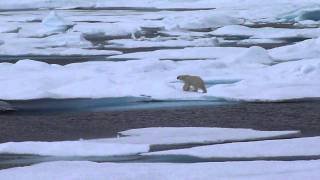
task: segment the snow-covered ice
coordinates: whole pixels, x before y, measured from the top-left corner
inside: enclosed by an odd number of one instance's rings
[[[129,48],[134,48],[155,47],[172,47],[176,48],[183,47],[190,47],[195,46],[204,47],[208,46],[209,47],[215,46],[219,43],[217,38],[202,38],[191,40],[186,40],[182,39],[176,40],[169,39],[151,38],[153,39],[143,40],[127,39],[113,40],[108,41],[111,45],[104,46],[106,47],[110,47]]]
[[[214,145],[202,146],[185,149],[172,150],[155,152],[147,153],[144,155],[183,155],[196,157],[203,158],[223,158],[227,159],[238,158],[264,158],[297,157],[320,156],[320,148],[318,147],[320,143],[320,137],[308,137],[306,138],[300,138],[277,140],[270,140],[251,142],[243,142],[222,144]]]
[[[43,8],[26,15],[26,11],[3,11],[0,17],[0,56],[12,56],[67,56],[92,57],[99,56],[99,60],[125,60],[138,59],[138,61],[118,62],[90,62],[71,64],[64,66],[44,64],[40,62],[24,60],[14,64],[0,63],[0,88],[4,89],[0,95],[0,99],[13,100],[47,98],[99,98],[132,96],[134,97],[147,96],[152,99],[167,100],[205,100],[216,99],[254,101],[278,101],[308,98],[319,98],[318,60],[320,56],[317,49],[320,34],[319,27],[307,28],[301,25],[317,25],[319,2],[315,0],[304,1],[274,0],[266,1],[260,0],[254,1],[226,0],[168,1],[152,0],[154,1],[139,0],[130,2],[109,0],[81,1],[53,1],[25,0],[0,2],[0,8],[5,10]],[[185,92],[181,90],[182,83],[174,79],[181,74],[190,74],[200,76],[208,83],[208,94]],[[291,44],[269,50],[254,46],[249,48],[224,46],[248,46],[261,43]],[[207,82],[235,79],[240,81],[232,84],[211,84]],[[271,27],[279,23],[291,23],[293,28]],[[256,23],[269,23],[270,27],[248,27]],[[239,36],[239,39],[227,39],[233,36]],[[63,63],[53,60],[49,63]],[[77,10],[73,8],[83,8],[87,10]],[[286,62],[296,60],[301,62]],[[286,42],[291,38],[293,42]],[[89,9],[100,8],[94,11]],[[294,44],[295,41],[303,41]]]
[[[272,57],[281,61],[300,60],[314,58],[319,58],[320,54],[319,48],[318,47],[320,44],[320,38],[316,38],[314,39],[306,40],[292,45],[284,46],[276,48],[269,50],[269,52]]]
[[[67,29],[72,27],[74,23],[68,22],[60,16],[58,15],[56,11],[51,11],[49,15],[42,20],[42,24],[51,31],[56,32],[65,32]]]
[[[153,179],[154,180],[178,180],[176,179],[191,180],[197,179],[206,180],[211,180],[215,179],[224,180],[281,180],[285,179],[296,180],[306,179],[311,180],[315,180],[320,178],[319,172],[320,166],[320,160],[315,160],[313,161],[264,161],[242,162],[196,163],[187,163],[189,164],[180,163],[97,163],[84,161],[78,162],[69,162],[63,161],[57,162],[43,163],[27,167],[21,167],[8,169],[0,171],[0,179],[21,180],[21,179],[28,180],[57,180],[78,180],[86,179],[103,180],[107,179],[128,180],[134,179],[145,180]]]
[[[299,131],[260,131],[249,129],[218,128],[192,127],[182,127],[178,128],[170,127],[159,127],[157,128],[150,128],[134,129],[120,132],[121,137],[117,138],[109,138],[105,139],[95,140],[94,141],[109,143],[119,143],[138,144],[161,145],[167,145],[196,144],[221,143],[225,142],[242,141],[254,140],[263,139],[270,139],[284,137],[294,137],[299,135]]]
[[[302,38],[316,38],[320,36],[320,28],[310,28],[298,29],[276,28],[269,27],[261,28],[252,28],[244,26],[238,25],[231,25],[229,26],[225,26],[218,29],[210,33],[210,34],[214,35],[223,36],[229,35],[244,36],[248,36],[251,38],[262,38],[267,39],[265,38],[274,39],[293,38],[297,37]]]
[[[99,142],[91,141],[80,140],[78,141],[69,141],[47,142],[31,142],[33,141],[27,142],[9,142],[0,144],[0,154],[29,154],[47,156],[113,156],[134,155],[145,152],[149,152],[149,146],[141,144],[140,145],[134,144],[116,144]]]
[[[154,58],[164,58],[175,59],[179,53],[184,58],[199,58],[198,52],[204,58],[212,58],[213,60],[184,61],[176,62],[167,60],[147,59],[119,62],[91,62],[70,64],[63,66],[28,60],[20,61],[14,64],[6,63],[0,63],[0,72],[2,79],[0,86],[3,90],[0,95],[0,99],[8,100],[19,99],[56,98],[87,98],[120,97],[131,96],[135,97],[148,96],[153,99],[192,100],[207,100],[211,98],[223,98],[229,100],[262,101],[279,101],[283,100],[320,97],[319,75],[320,71],[319,60],[315,58],[288,62],[272,65],[276,58],[269,55],[265,49],[259,47],[241,48],[202,47],[200,48],[187,48],[180,50],[162,50],[151,52],[114,56],[124,58],[147,58],[151,53]],[[220,84],[209,86],[207,94],[187,92],[181,90],[182,83],[176,81],[176,77],[181,74],[193,74],[202,76],[206,81],[239,79],[243,81],[231,84]],[[131,67],[125,69],[122,67]]]
[[[14,109],[11,104],[8,103],[4,101],[0,101],[0,112],[9,111],[15,110]]]
[[[161,128],[150,128],[134,129],[120,132],[121,137],[116,138],[96,139],[89,140],[69,141],[45,142],[9,142],[0,144],[0,154],[29,154],[53,156],[109,156],[132,155],[148,152],[149,150],[149,146],[156,145],[167,145],[196,144],[221,143],[225,142],[242,141],[267,139],[271,139],[289,137],[296,137],[300,135],[300,131],[261,131],[248,129],[216,128],[188,127],[180,128],[165,127]]]
[[[282,63],[268,67],[265,70],[262,74],[251,79],[247,79],[240,82],[234,84],[222,85],[217,85],[212,87],[208,89],[208,92],[214,94],[219,97],[223,97],[237,100],[256,101],[278,101],[294,99],[315,98],[320,97],[319,91],[320,89],[319,78],[320,72],[319,59],[308,59],[304,60]]]
[[[20,61],[11,63],[0,63],[0,100],[27,100],[45,98],[54,98],[58,99],[75,98],[143,97],[152,100],[196,100],[209,101],[214,99],[244,101],[281,101],[320,97],[320,53],[318,49],[320,40],[320,0],[245,0],[96,0],[12,0],[8,1],[0,0],[0,60],[11,61],[10,57]],[[158,145],[215,144],[192,148],[150,153],[154,155],[184,155],[202,158],[263,158],[319,156],[319,137],[314,137],[278,140],[278,138],[288,138],[300,136],[300,131],[260,131],[248,129],[239,129],[190,127],[172,128],[150,128],[136,129],[120,132],[120,137],[116,138],[51,142],[9,142],[0,144],[0,154],[30,154],[44,156],[119,156],[148,154],[150,147]],[[124,163],[60,162],[45,163],[19,168],[14,168],[0,171],[0,179],[49,179],[131,179],[251,179],[256,180],[265,179],[284,180],[319,179],[320,160],[312,161],[265,161],[175,164],[165,163]],[[201,76],[204,80],[208,90],[206,94],[182,91],[182,82],[176,80],[177,75],[188,74]],[[76,56],[88,58],[98,56],[107,61],[75,63],[62,66],[60,62],[53,60],[48,63],[26,59],[38,58],[42,56],[52,58],[56,56],[70,58]],[[263,43],[282,47],[274,48],[269,50],[256,46]],[[0,101],[0,108],[8,105]],[[239,141],[261,140],[253,142],[241,142]],[[231,83],[211,83],[226,81]]]
[[[110,57],[113,58],[120,59],[124,58],[137,59],[144,59],[150,57],[160,59],[176,60],[176,59],[180,60],[197,59],[214,59],[221,58],[229,56],[233,56],[237,54],[246,50],[246,48],[230,47],[193,47],[191,48],[187,48],[175,50],[169,49],[171,50],[160,50],[148,52],[143,52],[129,53],[121,55],[117,55]]]
[[[0,39],[5,43],[0,47],[0,55],[22,56],[25,55],[39,55],[37,56],[46,55],[58,55],[63,56],[74,55],[78,55],[82,56],[87,55],[103,55],[108,56],[121,54],[121,52],[112,50],[103,50],[89,49],[90,43],[83,38],[81,34],[75,33],[71,35],[63,34],[55,34],[51,36],[44,38],[25,38],[27,37],[15,38],[19,35],[15,34],[9,34],[1,36],[0,35]],[[18,45],[19,51],[16,51],[17,47]]]

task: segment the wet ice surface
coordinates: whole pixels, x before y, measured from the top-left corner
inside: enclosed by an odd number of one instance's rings
[[[165,101],[153,100],[149,98],[145,97],[138,98],[132,97],[125,97],[121,98],[110,98],[88,99],[59,99],[61,100],[51,99],[30,100],[22,101],[8,101],[11,105],[16,110],[15,114],[47,114],[59,112],[93,112],[116,111],[128,110],[143,109],[164,109],[173,107],[174,108],[181,108],[191,106],[201,106],[216,105],[229,104],[232,102],[227,102],[219,99],[207,101]]]

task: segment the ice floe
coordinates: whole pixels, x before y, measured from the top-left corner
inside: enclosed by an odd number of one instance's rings
[[[8,34],[0,36],[0,40],[6,42],[0,48],[0,55],[7,56],[30,56],[34,55],[38,56],[49,55],[59,55],[63,56],[74,55],[78,55],[82,56],[89,55],[103,55],[108,56],[121,54],[121,52],[112,50],[104,50],[90,49],[91,43],[87,41],[83,38],[81,34],[77,33],[71,34],[58,34],[52,35],[48,37],[42,38],[26,38],[28,37],[15,38],[20,35],[14,34]],[[17,46],[20,49],[17,52]],[[26,35],[29,36],[30,34]]]
[[[161,145],[172,145],[195,144],[222,143],[226,142],[243,141],[255,140],[264,139],[270,139],[284,137],[294,137],[299,135],[299,131],[261,131],[249,129],[218,128],[192,127],[160,127],[156,128],[150,128],[134,129],[125,131],[118,133],[123,136],[116,138],[110,138],[97,140],[93,140],[95,141],[107,143],[119,143],[138,144]]]
[[[131,37],[131,35],[140,29],[140,27],[138,23],[127,23],[124,22],[120,23],[115,23],[117,24],[109,23],[78,23],[78,24],[74,26],[73,31],[78,31],[83,33],[84,37],[85,37],[90,40],[91,39],[93,39],[93,41],[98,38],[105,38],[106,40],[111,39],[117,37],[121,37],[125,38],[126,37]]]
[[[312,98],[316,98],[320,97],[319,91],[320,89],[319,78],[320,68],[319,63],[319,59],[309,59],[305,60],[282,63],[268,67],[263,73],[251,79],[247,79],[240,82],[234,84],[224,85],[217,85],[212,87],[208,89],[208,92],[214,94],[219,97],[223,97],[237,100],[254,101],[277,101],[297,99]]]
[[[181,39],[177,40],[161,38],[151,38],[149,39],[129,39],[111,40],[107,42],[111,44],[105,46],[106,48],[110,47],[129,48],[134,48],[155,47],[170,47],[174,48],[185,47],[194,47],[199,46],[203,47],[210,46],[215,46],[219,43],[217,38],[202,38],[191,40],[187,40]]]
[[[149,59],[119,62],[91,62],[70,64],[65,66],[51,65],[41,62],[26,60],[20,61],[14,64],[6,63],[0,63],[0,70],[1,77],[0,86],[3,90],[0,95],[0,99],[27,99],[50,98],[94,98],[135,96],[133,97],[148,96],[153,99],[198,100],[210,98],[209,94],[186,92],[181,91],[182,83],[177,81],[176,77],[181,74],[193,74],[202,76],[205,80],[230,79],[241,79],[245,77],[251,77],[251,73],[256,74],[257,70],[267,66],[259,63],[250,63],[250,57],[247,62],[240,62],[248,67],[238,66],[234,63],[229,63],[210,61],[197,61],[196,65],[193,61],[184,61],[180,62],[168,61],[161,61],[154,59]],[[237,60],[237,57],[228,60]],[[235,71],[230,71],[229,66]],[[224,54],[220,52],[220,57]],[[208,53],[203,55],[210,56]],[[224,51],[229,49],[220,49]],[[38,65],[42,65],[40,69]],[[219,56],[219,54],[215,55],[212,56]]]
[[[174,29],[178,28],[185,29],[190,29],[188,30],[196,29],[215,28],[227,25],[240,24],[244,23],[244,21],[240,19],[232,17],[223,13],[218,13],[214,11],[199,11],[196,13],[192,13],[188,12],[180,15],[176,15],[167,17],[163,20],[164,23],[167,27],[167,29]]]
[[[8,103],[3,101],[0,101],[0,112],[13,111],[14,109],[11,104]]]
[[[280,15],[291,13],[299,8],[307,8],[318,3],[314,0],[300,2],[278,1],[257,1],[223,0],[211,1],[206,0],[190,1],[152,1],[140,0],[128,3],[123,1],[53,1],[23,0],[25,1],[0,2],[0,9],[59,8],[53,11],[49,9],[42,9],[25,17],[26,11],[4,11],[0,19],[1,23],[0,30],[0,54],[6,62],[17,56],[38,56],[52,57],[53,56],[77,56],[81,57],[86,56],[99,56],[100,60],[110,60],[115,61],[139,59],[133,62],[88,62],[64,66],[46,65],[35,72],[28,68],[38,63],[26,60],[13,64],[0,64],[0,86],[3,90],[0,94],[0,99],[9,99],[13,100],[45,98],[99,98],[132,96],[136,97],[147,96],[152,99],[167,100],[207,100],[218,98],[229,100],[260,101],[277,101],[306,98],[318,98],[318,62],[319,54],[317,49],[319,32],[319,28],[297,28],[291,29],[270,27],[260,28],[252,28],[243,26],[261,22],[266,24],[282,22]],[[208,94],[181,91],[182,83],[174,79],[181,74],[189,74],[201,76],[208,85]],[[285,42],[291,38],[303,42],[269,50],[257,47],[244,48],[236,47],[217,47],[220,46],[249,46],[255,43],[293,43],[297,41]],[[230,84],[211,84],[207,82],[236,79],[242,81]],[[285,62],[289,60],[301,60],[307,65]],[[77,8],[100,8],[96,11],[86,10],[73,10]],[[232,40],[232,36],[246,36],[243,38]],[[120,12],[111,8],[124,9]],[[292,91],[299,87],[300,91]],[[205,8],[196,10],[191,8]],[[314,39],[301,41],[308,38]],[[61,63],[57,61],[49,63]],[[140,51],[135,53],[126,52]],[[74,25],[72,29],[66,30]]]
[[[278,61],[283,61],[298,60],[312,58],[319,58],[320,56],[320,52],[318,47],[320,44],[320,38],[315,38],[317,39],[312,39],[303,41],[295,44],[276,48],[269,50],[270,55],[274,58],[280,60]]]
[[[6,63],[0,64],[1,76],[0,86],[3,91],[0,95],[0,99],[7,100],[49,98],[88,98],[121,97],[131,96],[136,97],[147,96],[153,99],[170,100],[207,100],[211,98],[223,98],[229,100],[262,101],[277,101],[306,98],[320,98],[319,90],[319,62],[318,58],[288,62],[272,65],[275,59],[282,57],[270,56],[265,49],[258,47],[244,48],[196,47],[177,50],[162,50],[140,53],[131,53],[117,56],[113,58],[143,58],[139,60],[118,62],[91,62],[70,64],[65,66],[53,65],[35,61],[27,60],[20,61],[14,64]],[[243,81],[230,84],[208,84],[208,94],[181,91],[182,83],[175,80],[179,74],[192,74],[201,76],[206,82],[218,80],[231,80],[238,79]],[[204,58],[199,60],[180,61],[158,60],[167,58],[174,60],[175,58],[182,60]],[[60,52],[70,51],[66,54],[80,53],[76,50],[68,49]],[[148,56],[156,58],[151,60]]]
[[[61,16],[55,11],[51,11],[47,16],[43,18],[41,24],[35,23],[37,24],[28,24],[23,26],[19,32],[19,36],[21,37],[32,38],[44,38],[53,35],[61,33],[65,33],[66,31],[74,26],[74,23],[68,21]]]
[[[0,144],[0,154],[29,154],[47,156],[112,156],[133,155],[149,151],[149,145],[117,144],[107,143],[88,141],[81,140],[79,141],[70,141],[48,142],[34,142],[30,141],[22,142],[12,142],[4,143]]]
[[[199,59],[216,59],[234,55],[245,51],[246,49],[247,48],[227,47],[195,47],[191,48],[187,48],[175,50],[160,50],[149,52],[145,52],[129,53],[121,55],[112,56],[111,58],[116,58],[122,59],[120,58],[139,59],[144,59],[150,57],[160,59],[165,59],[174,60],[178,59],[182,60]]]
[[[320,160],[315,160],[313,161],[265,161],[243,162],[194,163],[117,163],[97,163],[84,161],[72,162],[63,161],[57,162],[43,163],[26,167],[13,168],[0,171],[0,179],[21,180],[21,179],[30,180],[54,180],[58,179],[62,180],[79,179],[89,179],[102,180],[108,177],[109,179],[126,180],[136,179],[145,180],[153,179],[154,180],[175,179],[192,180],[197,179],[208,180],[217,179],[228,180],[232,179],[241,180],[279,180],[288,179],[292,180],[311,179],[319,179]]]
[[[127,130],[119,133],[121,136],[117,138],[94,139],[90,140],[68,141],[46,142],[9,142],[0,144],[0,154],[30,154],[46,156],[109,156],[132,155],[148,152],[149,150],[149,146],[158,145],[173,145],[196,144],[221,143],[226,142],[242,141],[270,139],[289,137],[296,137],[300,135],[300,131],[262,131],[247,129],[217,128],[191,127],[182,127],[180,128],[166,127],[160,128],[147,128]]]
[[[209,34],[220,36],[247,36],[251,38],[258,38],[267,39],[265,38],[274,39],[295,38],[295,37],[302,38],[316,38],[320,36],[320,28],[310,28],[298,29],[276,28],[269,27],[261,28],[252,28],[244,26],[238,25],[231,25],[229,26],[225,26],[214,31]]]
[[[197,157],[201,158],[222,159],[250,159],[284,158],[292,157],[293,158],[297,157],[304,158],[308,157],[320,156],[320,148],[318,148],[320,141],[320,137],[308,137],[306,138],[299,138],[279,140],[271,140],[252,142],[244,142],[223,144],[204,146],[196,147],[185,149],[163,151],[148,153],[145,155],[181,155]]]

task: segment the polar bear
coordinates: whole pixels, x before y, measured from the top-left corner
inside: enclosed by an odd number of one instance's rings
[[[176,77],[178,78],[176,79],[183,81],[184,83],[183,90],[185,91],[189,91],[191,90],[195,92],[198,92],[198,89],[200,89],[204,92],[202,93],[207,93],[207,90],[205,86],[204,82],[199,76],[185,75],[180,75]]]

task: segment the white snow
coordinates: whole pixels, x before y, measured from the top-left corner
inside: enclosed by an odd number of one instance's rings
[[[17,31],[21,28],[15,23],[10,23],[10,24],[8,23],[0,22],[0,33],[8,33]]]
[[[174,180],[180,179],[187,180],[192,180],[196,179],[207,180],[217,179],[222,180],[285,180],[283,179],[298,180],[304,179],[313,180],[320,179],[319,171],[320,167],[320,160],[315,160],[313,161],[260,161],[246,162],[192,163],[185,164],[183,163],[132,163],[98,163],[82,161],[80,162],[67,162],[63,161],[57,162],[43,163],[26,167],[13,168],[0,171],[0,179],[13,180],[45,180],[82,180],[86,179],[103,180],[107,179],[128,180],[133,180],[137,179],[142,180],[169,180],[167,179]]]
[[[166,127],[160,128],[151,128],[133,129],[125,131],[119,133],[121,136],[117,138],[93,139],[89,140],[69,141],[43,142],[9,142],[0,144],[0,154],[29,154],[53,156],[110,156],[131,155],[148,152],[149,150],[149,146],[156,145],[168,145],[172,144],[176,145],[183,144],[195,144],[217,143],[239,141],[270,139],[285,137],[296,137],[300,135],[300,131],[262,131],[247,129],[217,128],[191,127],[182,127],[180,128]]]
[[[194,47],[190,48],[187,48],[175,50],[160,50],[148,52],[127,53],[127,54],[113,56],[110,58],[119,58],[119,59],[123,58],[144,59],[150,57],[160,59],[178,59],[182,60],[189,59],[214,59],[221,58],[229,56],[233,56],[237,54],[246,50],[246,48],[230,47]]]
[[[191,12],[184,13],[180,13],[180,15],[175,15],[167,17],[163,20],[164,24],[166,25],[167,29],[175,29],[179,28],[184,29],[196,29],[211,28],[215,28],[227,25],[240,24],[244,23],[244,21],[240,19],[232,17],[223,13],[218,13],[215,11],[199,11],[196,13],[189,13]]]
[[[156,128],[150,128],[134,129],[121,132],[120,133],[124,137],[116,138],[109,138],[105,139],[93,140],[106,143],[117,143],[140,144],[158,145],[183,144],[195,144],[217,143],[237,141],[255,140],[262,139],[266,139],[284,137],[293,137],[299,135],[299,131],[260,131],[249,129],[218,128],[192,127],[182,127],[178,128],[170,127],[160,127]]]
[[[285,43],[285,40],[277,39],[265,39],[261,38],[263,39],[257,38],[251,38],[249,39],[241,40],[238,42],[237,43],[241,45],[248,45],[263,44],[270,44]]]
[[[320,44],[320,38],[315,38],[317,39],[312,39],[303,41],[295,44],[276,48],[269,50],[271,56],[278,60],[285,61],[296,60],[314,58],[319,58],[320,56],[320,52],[318,47]]]
[[[147,145],[120,144],[116,144],[97,142],[81,140],[79,141],[70,141],[48,142],[12,142],[4,143],[0,144],[0,154],[29,154],[47,156],[114,156],[129,155],[133,155],[149,151],[149,146]]]
[[[76,63],[63,66],[25,59],[14,63],[0,63],[0,100],[23,100],[46,98],[96,98],[119,97],[145,97],[162,100],[199,100],[206,101],[214,99],[245,101],[285,101],[289,100],[320,97],[320,27],[320,0],[152,0],[9,0],[0,0],[0,60],[10,56],[98,56],[107,60],[133,60],[114,62],[109,61]],[[49,142],[9,142],[0,144],[0,154],[30,154],[46,156],[119,156],[147,154],[151,155],[184,155],[202,158],[254,158],[319,156],[320,137],[314,137],[278,140],[263,140],[299,136],[300,131],[260,131],[248,129],[241,129],[190,127],[178,128],[168,127],[135,129],[120,132],[120,138],[113,138],[71,141]],[[265,161],[205,163],[124,163],[56,162],[39,164],[26,167],[0,170],[0,179],[8,180],[23,179],[29,180],[72,179],[162,179],[204,179],[284,180],[319,179],[320,160],[312,161]],[[188,74],[201,76],[204,80],[208,90],[206,94],[182,91],[182,82],[176,80],[177,75]],[[161,152],[147,153],[151,145],[209,144],[217,144],[206,146]],[[308,38],[308,40],[269,50],[254,45],[266,43],[282,43]],[[255,25],[255,23],[269,25],[280,23],[292,23],[295,28],[281,28],[271,27],[251,28],[244,25]],[[140,50],[158,48],[180,48],[123,54],[136,48]],[[226,85],[218,82],[238,80]],[[94,10],[76,10],[77,6]],[[128,8],[132,10],[112,10],[112,8]],[[220,46],[244,46],[253,45],[249,48]],[[254,142],[239,142],[239,141],[261,140]],[[8,106],[0,101],[0,105]]]
[[[90,49],[91,43],[87,41],[83,38],[81,34],[77,33],[69,34],[56,34],[54,32],[51,36],[43,38],[31,38],[33,35],[37,36],[40,34],[36,33],[32,35],[29,33],[22,35],[28,37],[21,37],[17,38],[18,34],[7,34],[0,37],[4,42],[4,44],[0,46],[0,54],[3,55],[21,56],[26,55],[58,55],[62,56],[75,55],[105,55],[107,56],[120,54],[122,53],[118,51],[108,50],[102,50]],[[15,50],[19,47],[19,51]]]
[[[222,144],[214,145],[202,146],[184,149],[173,150],[154,152],[143,154],[146,155],[181,155],[192,156],[202,158],[224,158],[228,159],[237,158],[264,158],[287,157],[299,157],[316,156],[320,156],[320,148],[318,147],[320,143],[320,137],[308,137],[306,138],[300,138],[277,140],[270,140],[251,142],[243,142]]]
[[[254,78],[244,80],[240,82],[234,84],[224,85],[217,85],[212,87],[208,89],[208,92],[214,94],[219,97],[223,97],[232,99],[236,100],[257,101],[278,101],[294,99],[298,99],[320,97],[319,91],[320,89],[319,79],[320,71],[320,63],[319,59],[309,59],[305,60],[282,63],[275,65],[271,66],[267,68]]]
[[[78,23],[78,24],[74,26],[73,31],[77,31],[81,32],[86,35],[93,35],[105,37],[108,36],[129,36],[133,33],[134,33],[140,29],[139,23],[122,22],[120,23],[114,23],[116,24],[110,23]]]
[[[0,81],[0,86],[3,91],[0,95],[0,99],[6,100],[21,99],[54,98],[93,98],[134,96],[132,97],[149,96],[154,99],[191,100],[204,100],[217,97],[232,100],[259,101],[277,101],[293,99],[320,97],[319,75],[320,71],[319,59],[307,59],[298,61],[286,62],[270,66],[274,59],[261,47],[240,48],[202,47],[200,48],[187,48],[180,50],[162,50],[151,52],[113,56],[120,58],[146,58],[151,55],[156,58],[206,58],[214,58],[210,60],[186,61],[175,62],[152,59],[148,59],[120,62],[91,62],[70,64],[64,66],[54,65],[28,60],[20,61],[14,64],[0,63],[2,81]],[[181,90],[182,82],[176,81],[176,77],[181,74],[192,74],[201,76],[206,81],[238,79],[243,81],[231,84],[219,84],[208,86],[208,94],[185,92]],[[73,53],[70,49],[65,51],[71,51],[67,54]]]
[[[133,48],[154,47],[180,47],[197,46],[204,47],[208,46],[209,47],[215,46],[219,43],[218,42],[217,38],[202,38],[191,40],[187,40],[181,39],[177,40],[167,39],[153,38],[149,38],[151,39],[127,39],[113,40],[107,41],[112,44],[111,45],[107,45],[104,47],[114,47],[129,48]]]
[[[47,0],[13,0],[9,1],[0,1],[0,9],[15,9],[50,8],[73,8],[77,7],[90,8],[117,7],[129,7],[162,8],[172,9],[177,8],[184,8],[188,9],[199,8],[216,8],[216,11],[220,12],[221,11],[226,12],[230,14],[244,18],[250,19],[275,18],[293,11],[300,7],[307,7],[307,9],[313,8],[319,5],[318,0],[307,0],[301,1],[281,0],[282,1],[274,0],[267,1],[263,0],[250,1],[234,0],[217,0],[213,1],[209,0],[201,0],[191,1],[187,0],[183,1],[177,0],[151,0],[137,0],[130,2],[123,0],[97,0],[93,1],[79,0],[61,0],[57,1]]]
[[[120,97],[130,96],[139,97],[143,95],[150,96],[155,99],[183,99],[187,100],[198,99],[204,99],[209,94],[182,92],[182,83],[177,81],[176,77],[181,74],[197,74],[204,77],[205,80],[225,79],[238,79],[239,76],[236,77],[230,73],[235,73],[240,75],[242,71],[250,72],[249,69],[234,68],[239,70],[229,72],[227,64],[222,62],[208,61],[198,61],[195,65],[193,61],[176,62],[170,61],[163,61],[148,59],[143,60],[118,62],[91,62],[70,64],[65,66],[51,65],[45,63],[29,60],[20,61],[14,64],[2,63],[0,65],[2,81],[0,81],[0,86],[3,90],[0,95],[0,99],[26,99],[49,98],[83,98]],[[259,64],[252,64],[253,74],[259,68],[266,66]],[[237,49],[232,47],[230,50]],[[148,88],[139,88],[141,87],[150,87]]]
[[[302,38],[300,37],[311,38],[316,38],[320,36],[320,28],[311,28],[297,29],[275,28],[271,27],[259,28],[252,28],[244,26],[238,25],[231,25],[229,26],[225,26],[218,29],[210,33],[210,34],[214,35],[223,36],[229,35],[244,36],[248,36],[251,38],[260,38],[264,39],[268,38],[271,39],[292,38],[297,37]]]
[[[208,100],[218,98],[229,100],[260,101],[279,101],[295,99],[320,97],[318,60],[320,56],[317,48],[319,43],[320,28],[289,29],[268,27],[264,28],[251,28],[240,25],[258,22],[273,23],[292,21],[281,18],[287,15],[302,23],[306,20],[305,24],[315,24],[318,20],[295,18],[309,16],[318,11],[319,2],[315,0],[303,1],[275,0],[265,1],[215,0],[180,1],[140,0],[129,2],[122,0],[71,1],[27,0],[17,1],[0,1],[0,9],[58,8],[56,10],[42,9],[26,15],[26,11],[4,11],[0,17],[0,56],[95,56],[112,58],[114,60],[138,59],[137,61],[119,62],[89,62],[73,64],[64,66],[41,64],[41,68],[37,67],[38,62],[23,60],[13,64],[1,63],[0,99],[11,100],[46,98],[96,98],[134,96],[134,97],[149,96],[153,99],[168,100]],[[227,39],[211,37],[214,35],[225,36],[231,35],[250,36],[248,40],[228,41],[237,45],[257,43],[280,43],[287,38],[311,38],[313,39],[286,46],[269,50],[257,47],[244,48],[236,47],[216,47],[228,43]],[[208,94],[181,91],[182,83],[175,79],[180,74],[200,75],[207,84]],[[125,10],[98,10],[92,11],[70,10],[75,7],[94,8],[127,7],[166,8],[166,10],[143,11]],[[165,48],[178,47],[184,49],[171,49],[122,54],[133,48]],[[211,84],[207,82],[236,79],[242,81],[232,84]],[[144,34],[144,28],[160,29],[149,37]],[[187,8],[189,11],[171,11],[176,8]],[[192,8],[216,8],[209,10],[192,10]],[[169,61],[171,60],[182,60],[182,62]],[[159,37],[160,33],[168,35]],[[297,60],[302,62],[285,62]]]

